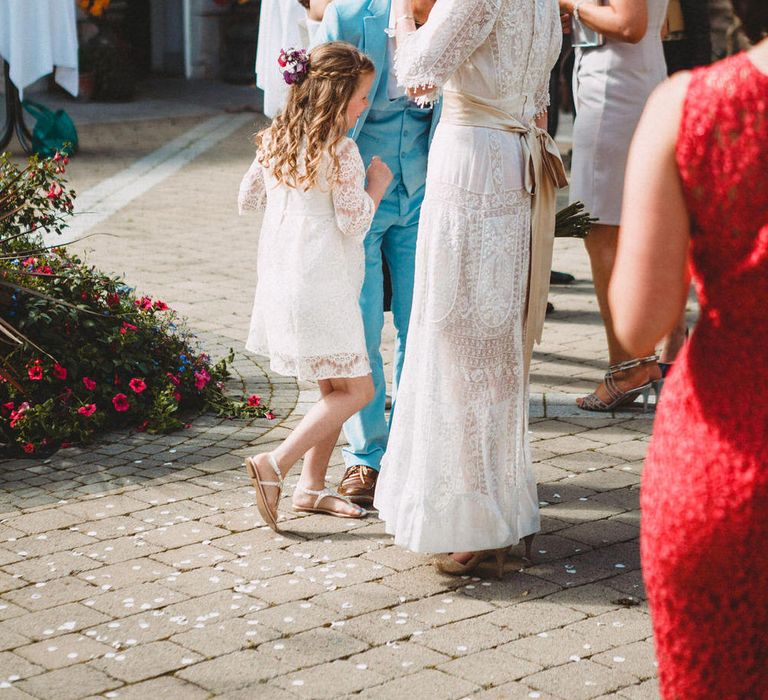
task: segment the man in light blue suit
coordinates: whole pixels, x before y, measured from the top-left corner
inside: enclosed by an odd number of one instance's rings
[[[439,109],[421,109],[409,100],[397,83],[393,70],[394,40],[390,35],[398,18],[393,15],[391,0],[336,0],[327,7],[322,24],[315,35],[313,45],[333,41],[344,41],[354,45],[372,59],[376,67],[376,74],[369,97],[371,107],[360,118],[352,134],[358,145],[364,164],[377,154],[393,172],[393,180],[377,211],[365,240],[366,270],[360,302],[375,390],[375,397],[367,407],[347,421],[343,428],[350,445],[343,450],[347,470],[338,491],[360,505],[371,505],[381,460],[387,445],[389,426],[385,413],[386,384],[380,347],[384,319],[382,254],[390,271],[392,287],[392,311],[397,334],[394,353],[393,410],[396,402],[397,386],[402,368],[413,294],[416,240],[420,210],[425,188],[428,149],[439,117]],[[425,22],[435,0],[414,0],[414,15],[417,23]]]

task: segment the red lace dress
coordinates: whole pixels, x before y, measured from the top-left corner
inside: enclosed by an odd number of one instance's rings
[[[701,308],[699,323],[666,384],[644,473],[641,496],[643,568],[653,619],[662,695],[681,700],[768,699],[768,78],[743,54],[692,74],[676,153],[692,223],[690,260]]]

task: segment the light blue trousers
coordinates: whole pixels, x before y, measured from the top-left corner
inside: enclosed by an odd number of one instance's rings
[[[365,277],[360,299],[365,334],[375,391],[373,400],[361,411],[346,421],[343,428],[350,445],[343,450],[346,466],[363,465],[379,470],[381,460],[386,450],[390,423],[385,416],[386,382],[380,346],[384,321],[382,253],[390,270],[392,286],[392,310],[396,336],[393,364],[393,414],[398,383],[402,369],[413,295],[416,243],[420,208],[424,193],[423,187],[413,196],[409,197],[401,183],[381,203],[364,242],[366,263]]]

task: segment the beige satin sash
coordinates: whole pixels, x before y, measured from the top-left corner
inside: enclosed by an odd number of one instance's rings
[[[524,332],[524,350],[525,376],[528,376],[534,343],[540,343],[545,318],[553,250],[556,212],[556,190],[568,185],[564,166],[555,142],[546,131],[533,124],[525,125],[507,111],[510,106],[481,101],[456,92],[445,91],[443,98],[441,121],[446,123],[482,127],[507,131],[520,134],[525,162],[525,188],[532,197],[531,222],[531,248],[529,274],[528,303]]]

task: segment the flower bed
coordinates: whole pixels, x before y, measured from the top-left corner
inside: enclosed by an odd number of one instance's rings
[[[224,395],[227,359],[214,363],[200,347],[174,311],[161,300],[138,295],[120,279],[100,272],[63,248],[44,249],[34,232],[41,226],[60,231],[72,209],[73,192],[66,190],[62,178],[67,159],[58,155],[49,161],[34,159],[21,171],[4,157],[0,158],[0,328],[3,351],[0,367],[0,440],[6,451],[21,450],[29,454],[63,444],[88,441],[101,431],[124,427],[155,432],[172,430],[183,426],[190,411],[211,410],[231,416],[272,417],[267,407],[256,394],[238,402]]]

